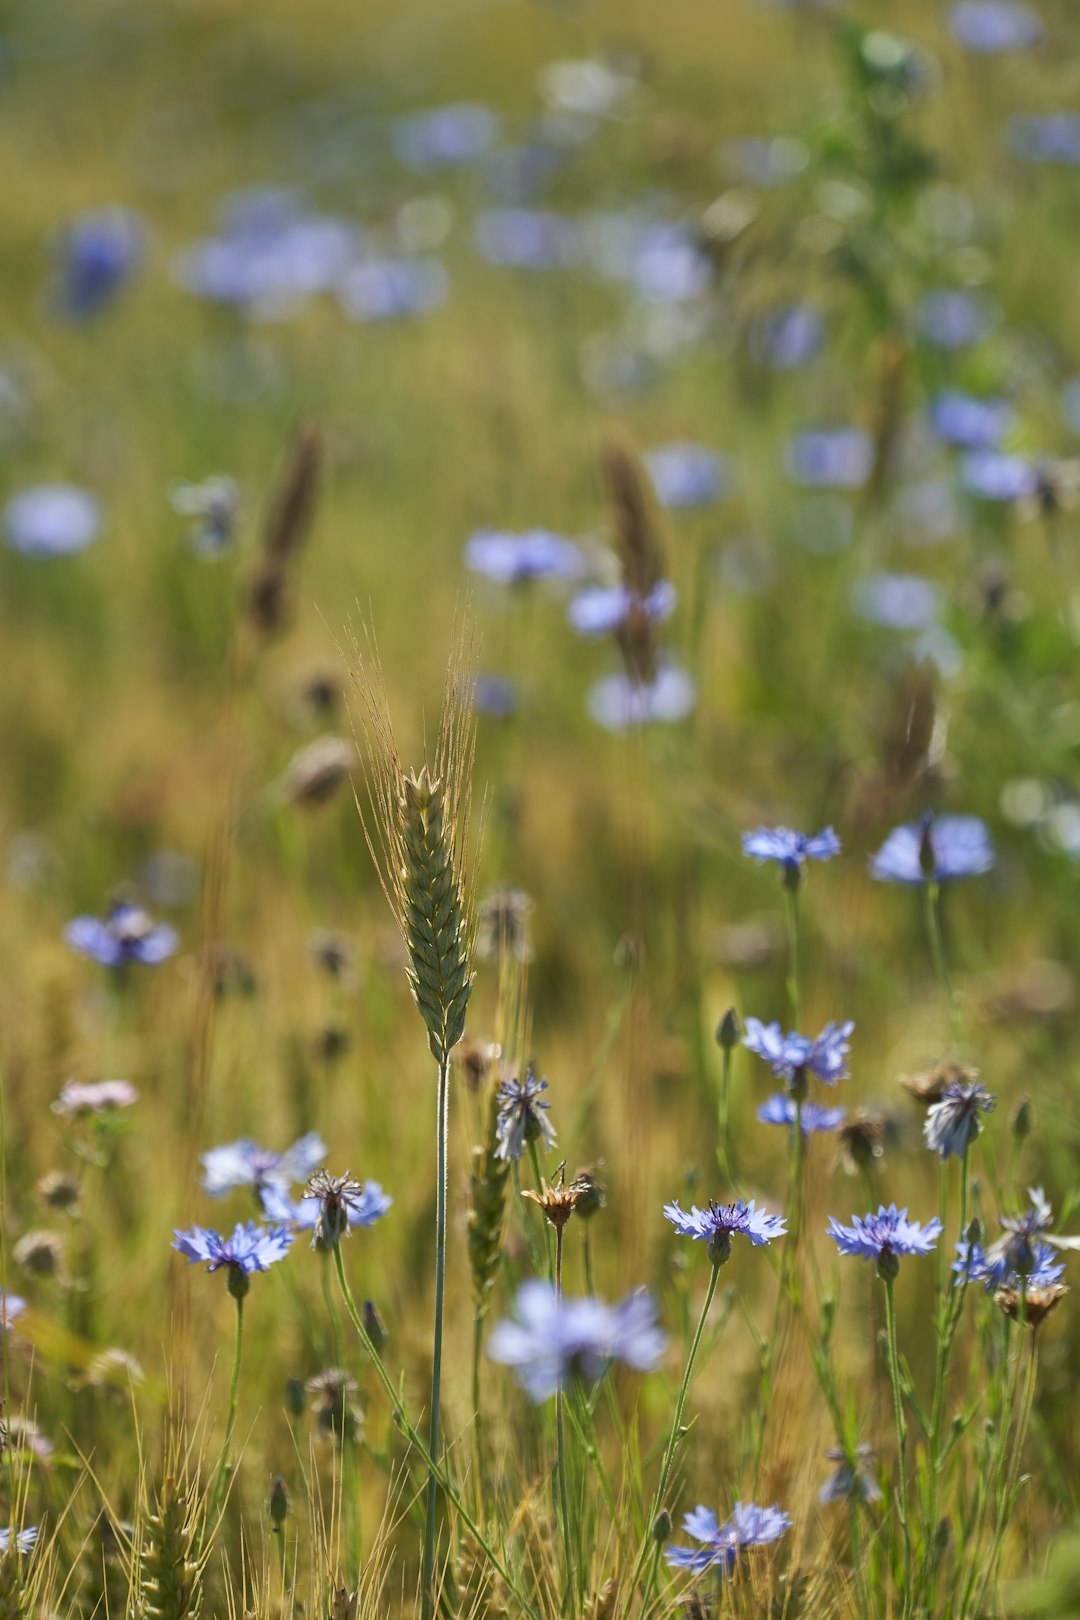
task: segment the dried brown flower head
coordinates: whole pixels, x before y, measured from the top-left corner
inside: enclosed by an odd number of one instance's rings
[[[358,763],[357,753],[352,741],[328,733],[297,751],[279,781],[277,791],[281,803],[288,805],[319,806],[330,800]]]
[[[864,1169],[873,1167],[883,1158],[888,1126],[887,1116],[879,1112],[858,1108],[836,1129],[841,1151],[840,1162],[847,1173],[855,1174]]]
[[[79,1184],[76,1178],[69,1173],[61,1170],[53,1170],[48,1172],[39,1179],[35,1189],[39,1198],[47,1207],[72,1214],[77,1214],[80,1194]]]
[[[952,1062],[937,1065],[930,1069],[914,1075],[902,1074],[897,1077],[899,1084],[918,1102],[928,1107],[940,1100],[948,1086],[953,1084],[972,1085],[979,1080],[979,1070]]]
[[[1033,1329],[1038,1328],[1069,1290],[1064,1284],[1051,1284],[1046,1286],[1028,1287],[1024,1304],[1024,1315],[1027,1322]],[[1002,1312],[1012,1320],[1019,1320],[1021,1315],[1021,1292],[1013,1287],[1001,1287],[995,1293],[995,1300]]]
[[[558,1180],[555,1186],[550,1185],[545,1178],[541,1177],[541,1190],[524,1189],[522,1195],[538,1204],[550,1224],[558,1230],[564,1228],[582,1200],[593,1192],[593,1184],[587,1178],[577,1177],[567,1185],[564,1180],[566,1165],[561,1165],[557,1174]]]
[[[451,1062],[460,1069],[471,1092],[477,1092],[485,1083],[502,1054],[502,1047],[495,1042],[478,1040],[465,1037],[451,1051]]]
[[[31,1275],[39,1277],[57,1277],[63,1268],[64,1252],[63,1241],[57,1233],[45,1230],[35,1230],[26,1233],[13,1248],[12,1255],[14,1262]]]

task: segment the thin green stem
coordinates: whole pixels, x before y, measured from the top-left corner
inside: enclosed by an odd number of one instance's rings
[[[718,1147],[717,1154],[720,1167],[726,1182],[735,1187],[735,1181],[731,1168],[729,1136],[729,1120],[730,1086],[732,1062],[732,1048],[726,1045],[722,1049],[722,1060],[721,1077],[718,1101]]]
[[[320,1255],[321,1288],[330,1328],[331,1346],[334,1365],[340,1367],[342,1358],[340,1334],[340,1323],[336,1306],[330,1287],[329,1268],[329,1254],[323,1251]]]
[[[439,1455],[442,1351],[445,1284],[448,1128],[449,1058],[443,1055],[439,1064],[437,1118],[437,1181],[435,1306],[428,1450],[432,1459],[437,1461]],[[432,1471],[428,1481],[422,1572],[422,1620],[432,1620],[434,1609],[434,1578],[436,1527],[439,1488],[436,1476]]]
[[[940,885],[928,879],[923,885],[924,907],[930,954],[935,975],[946,1003],[952,1036],[957,1045],[963,1045],[963,1029],[959,1005],[948,969],[940,923]]]
[[[566,1580],[565,1589],[568,1605],[574,1589],[574,1565],[566,1461],[564,1410],[564,1393],[561,1383],[556,1390],[557,1467],[560,1508],[566,1565]],[[555,1249],[555,1292],[557,1301],[562,1299],[563,1225],[556,1228]]]
[[[797,886],[784,882],[785,910],[789,948],[789,971],[787,985],[793,1029],[799,1030],[801,1021],[801,979],[799,914]]]
[[[243,1298],[234,1296],[236,1308],[236,1320],[234,1353],[231,1377],[225,1438],[217,1469],[210,1518],[215,1517],[223,1501],[229,1473],[229,1457],[235,1425],[238,1401],[238,1389],[241,1364],[243,1335]]]
[[[475,1497],[478,1518],[483,1521],[485,1511],[484,1494],[484,1454],[481,1399],[480,1365],[484,1317],[482,1310],[478,1309],[474,1315],[471,1377],[474,1435]]]
[[[535,1141],[529,1141],[528,1146],[530,1161],[533,1174],[536,1194],[540,1194],[544,1179],[542,1174],[537,1146]],[[544,1251],[546,1259],[546,1268],[548,1279],[554,1281],[554,1263],[552,1254],[551,1233],[546,1218],[543,1222],[543,1231]]]
[[[966,1277],[958,1285],[945,1291],[944,1282],[938,1286],[942,1314],[938,1327],[938,1343],[930,1427],[928,1438],[929,1452],[926,1520],[924,1528],[925,1549],[923,1563],[924,1593],[932,1613],[935,1572],[933,1567],[937,1510],[944,1439],[943,1428],[953,1346],[963,1307],[967,1284]],[[966,1146],[961,1158],[959,1216],[960,1240],[965,1241],[968,1203],[970,1160]],[[946,1185],[946,1164],[942,1164],[941,1185]]]
[[[897,1340],[894,1288],[894,1279],[886,1277],[886,1325],[890,1378],[892,1388],[898,1447],[897,1480],[897,1502],[903,1538],[904,1569],[901,1613],[906,1617],[910,1613],[912,1593],[912,1549],[906,1465],[906,1446],[907,1430],[903,1399]]]

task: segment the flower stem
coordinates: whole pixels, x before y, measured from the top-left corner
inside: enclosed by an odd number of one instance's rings
[[[243,1299],[235,1296],[236,1322],[234,1353],[231,1377],[225,1439],[218,1465],[211,1509],[211,1519],[215,1516],[220,1508],[224,1497],[229,1471],[229,1457],[235,1424],[238,1401],[238,1389],[242,1352],[243,1330]]]
[[[725,1180],[734,1187],[735,1181],[731,1170],[729,1136],[729,1113],[732,1048],[725,1045],[722,1049],[722,1063],[720,1088],[718,1102],[718,1161]]]
[[[442,1350],[445,1284],[448,1128],[449,1058],[444,1055],[439,1062],[437,1119],[437,1181],[435,1306],[428,1450],[434,1462],[439,1456]],[[436,1528],[439,1486],[436,1474],[432,1471],[428,1481],[422,1572],[422,1620],[432,1620],[434,1609],[434,1575]]]
[[[787,984],[793,1028],[798,1031],[801,1020],[801,986],[798,893],[797,887],[784,883],[785,909],[789,948],[789,971]]]
[[[566,1566],[566,1590],[567,1608],[571,1607],[574,1584],[574,1565],[566,1463],[564,1408],[564,1393],[561,1382],[556,1391],[557,1470],[560,1506]],[[556,1227],[555,1252],[555,1292],[557,1301],[562,1299],[563,1226]]]
[[[953,1040],[959,1045],[963,1040],[963,1031],[959,1006],[949,972],[945,954],[940,923],[940,885],[928,879],[923,885],[925,915],[932,966],[947,1007]]]
[[[898,1447],[897,1500],[903,1538],[904,1556],[904,1581],[901,1612],[905,1617],[910,1613],[912,1592],[912,1550],[906,1468],[906,1448],[907,1428],[904,1410],[897,1341],[894,1289],[894,1279],[888,1277],[885,1281],[886,1297],[886,1325],[890,1378],[892,1387]]]
[[[933,1565],[938,1496],[939,1492],[945,1409],[952,1352],[968,1283],[965,1278],[948,1291],[943,1304],[944,1316],[939,1328],[932,1412],[928,1437],[929,1453],[926,1521],[924,1529],[925,1546],[923,1572],[928,1609],[932,1612],[935,1574]],[[961,1155],[959,1225],[960,1238],[964,1242],[967,1222],[969,1178],[969,1145]],[[946,1177],[942,1166],[942,1183]]]

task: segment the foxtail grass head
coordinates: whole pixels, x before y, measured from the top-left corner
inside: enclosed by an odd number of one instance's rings
[[[469,794],[475,746],[475,728],[471,700],[471,641],[468,626],[460,628],[450,660],[434,760],[406,772],[395,744],[378,653],[369,632],[364,647],[352,636],[352,678],[359,696],[358,721],[367,779],[367,808],[358,803],[368,845],[407,950],[409,982],[435,1058],[442,1065],[463,1035],[466,1010],[472,986],[473,907],[464,872],[469,822]]]

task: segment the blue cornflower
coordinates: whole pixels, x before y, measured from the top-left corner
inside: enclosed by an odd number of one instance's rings
[[[212,1149],[201,1156],[204,1189],[215,1198],[237,1188],[252,1187],[260,1193],[268,1184],[286,1188],[293,1182],[306,1182],[317,1167],[326,1159],[328,1148],[318,1132],[309,1132],[282,1153],[262,1148],[247,1137]]]
[[[324,1170],[318,1170],[310,1179],[307,1192],[298,1200],[292,1199],[285,1184],[271,1180],[260,1188],[260,1199],[264,1213],[269,1220],[313,1232],[312,1247],[330,1249],[353,1227],[370,1228],[386,1215],[394,1201],[377,1182],[369,1180],[361,1184],[348,1176],[332,1177]]]
[[[60,235],[57,242],[58,273],[52,300],[59,313],[72,320],[82,320],[93,316],[111,300],[136,269],[143,253],[145,233],[142,223],[135,214],[122,208],[112,208],[85,215],[71,223]]]
[[[836,1130],[846,1118],[845,1107],[825,1107],[807,1099],[801,1106],[801,1129],[805,1135]],[[793,1097],[783,1094],[775,1094],[757,1109],[757,1119],[764,1123],[794,1127],[797,1116],[797,1104]]]
[[[1000,1240],[985,1250],[980,1244],[961,1241],[956,1244],[957,1258],[952,1267],[956,1286],[968,1281],[981,1283],[988,1293],[1000,1288],[1049,1287],[1057,1283],[1064,1273],[1065,1267],[1049,1244],[1041,1240],[1034,1241],[1024,1258],[1031,1260],[1030,1269],[1023,1273],[1011,1263],[1006,1240]]]
[[[948,446],[969,450],[983,450],[995,448],[1011,429],[1015,414],[1007,401],[999,398],[980,398],[956,391],[942,393],[932,402],[929,412],[930,424],[937,437]]]
[[[924,1124],[924,1135],[928,1146],[944,1160],[951,1156],[963,1157],[981,1130],[980,1114],[993,1110],[996,1100],[977,1080],[965,1081],[955,1080],[947,1086],[940,1099],[930,1106]]]
[[[26,1308],[26,1301],[20,1297],[0,1290],[0,1328],[7,1330],[24,1312]]]
[[[486,211],[477,216],[474,226],[475,239],[481,254],[491,263],[500,267],[541,271],[573,268],[580,263],[585,250],[580,230],[575,221],[553,211],[523,208],[506,208]]]
[[[933,1249],[943,1229],[941,1221],[936,1217],[922,1226],[907,1219],[907,1211],[892,1204],[887,1208],[880,1206],[876,1215],[872,1213],[863,1218],[852,1216],[852,1225],[846,1228],[833,1217],[829,1218],[827,1229],[842,1255],[875,1260],[879,1276],[890,1282],[898,1274],[900,1257],[929,1254]]]
[[[172,955],[177,948],[178,935],[170,925],[155,923],[141,907],[128,901],[119,901],[112,905],[106,919],[80,915],[66,925],[63,936],[73,948],[110,968],[119,968],[134,962],[155,966]]]
[[[902,631],[922,631],[934,624],[940,615],[943,599],[940,588],[922,577],[882,571],[855,583],[852,593],[852,606],[858,616],[881,627]]]
[[[39,1532],[37,1527],[28,1527],[16,1533],[15,1542],[18,1552],[22,1555],[27,1555],[31,1552],[37,1541]],[[11,1543],[11,1529],[7,1526],[0,1528],[0,1555],[8,1553]]]
[[[810,305],[798,304],[765,314],[751,324],[748,334],[748,345],[751,354],[758,362],[772,369],[782,371],[800,368],[815,359],[820,352],[824,341],[824,325],[820,314]]]
[[[518,706],[518,693],[516,684],[511,678],[482,674],[477,676],[472,694],[472,706],[476,713],[495,718],[505,718],[513,714]]]
[[[935,817],[928,810],[919,822],[901,826],[891,831],[881,849],[871,858],[870,871],[873,878],[884,881],[920,884],[930,880],[938,884],[958,878],[984,874],[993,868],[995,857],[986,824],[978,817],[950,815]]]
[[[644,596],[623,584],[612,586],[588,586],[570,600],[567,612],[568,621],[579,634],[586,636],[600,636],[614,633],[631,619],[639,615],[650,623],[658,623],[667,619],[673,611],[677,600],[676,588],[668,581],[660,580]]]
[[[633,245],[628,266],[630,283],[640,299],[647,303],[659,304],[691,302],[703,296],[709,289],[713,276],[713,263],[691,233],[681,226],[673,224],[653,224],[643,230]]]
[[[918,320],[923,335],[932,343],[941,348],[954,349],[973,345],[986,335],[995,323],[997,311],[987,299],[962,289],[936,289],[925,295],[918,307]]]
[[[1039,43],[1043,36],[1042,23],[1037,14],[1017,0],[958,0],[949,12],[949,29],[955,40],[969,50],[984,54],[998,54],[1031,47]]]
[[[219,235],[190,245],[177,260],[176,275],[181,285],[197,296],[240,309],[257,317],[278,319],[288,316],[315,294],[334,291],[355,260],[362,243],[353,223],[343,218],[309,212],[298,195],[288,190],[268,188],[238,193],[223,208]]]
[[[355,321],[375,322],[402,318],[426,313],[444,301],[450,290],[449,277],[441,261],[432,257],[366,259],[351,265],[338,279],[335,290],[344,312]]]
[[[494,145],[499,133],[499,120],[489,107],[460,102],[398,119],[393,130],[394,146],[400,158],[416,170],[427,172],[466,164],[480,157]]]
[[[86,490],[70,485],[43,485],[26,489],[7,502],[3,512],[3,527],[5,539],[11,548],[26,555],[41,556],[63,556],[83,550],[97,538],[101,524],[101,507],[97,498]]]
[[[690,714],[696,700],[696,686],[686,671],[671,665],[663,665],[652,680],[637,679],[624,672],[604,677],[591,688],[588,698],[589,714],[606,730],[618,733],[653,722],[675,723]]]
[[[754,1199],[746,1203],[740,1198],[733,1204],[723,1206],[711,1201],[704,1210],[692,1205],[689,1213],[683,1212],[676,1201],[664,1206],[663,1213],[679,1234],[706,1243],[710,1260],[716,1266],[726,1263],[730,1255],[732,1234],[746,1235],[754,1246],[767,1246],[775,1239],[786,1235],[786,1218],[756,1209]]]
[[[731,1519],[722,1527],[713,1511],[701,1505],[685,1515],[682,1528],[685,1533],[703,1544],[697,1548],[684,1548],[670,1543],[665,1549],[665,1557],[670,1566],[701,1574],[716,1567],[729,1576],[733,1573],[741,1553],[752,1547],[771,1544],[779,1539],[792,1524],[791,1517],[777,1506],[762,1508],[753,1503],[736,1502]]]
[[[530,1065],[523,1081],[515,1077],[501,1082],[498,1090],[497,1157],[504,1161],[520,1160],[527,1144],[539,1142],[546,1153],[555,1142],[556,1131],[547,1116],[551,1104],[541,1096],[548,1086],[547,1080],[537,1076]]]
[[[669,509],[686,509],[717,501],[725,494],[729,476],[726,458],[698,444],[687,442],[673,442],[646,453],[643,458],[660,504]]]
[[[584,567],[584,560],[579,547],[573,542],[546,530],[536,529],[519,534],[487,530],[477,531],[467,541],[464,555],[466,565],[471,571],[481,573],[502,585],[518,585],[541,579],[571,580],[580,577]]]
[[[882,1493],[871,1471],[875,1456],[873,1448],[866,1443],[858,1444],[853,1458],[844,1448],[830,1448],[825,1455],[838,1466],[817,1494],[822,1506],[846,1500],[855,1500],[870,1503],[880,1500]]]
[[[989,448],[972,451],[961,459],[959,470],[962,484],[972,494],[986,500],[1009,504],[1031,500],[1038,492],[1038,469],[1035,463],[1022,456]]]
[[[784,454],[785,466],[789,477],[800,485],[818,488],[857,489],[864,485],[872,470],[874,454],[872,439],[864,432],[854,427],[798,433],[790,440]]]
[[[190,1232],[175,1230],[172,1246],[185,1256],[190,1263],[205,1263],[210,1273],[227,1267],[229,1292],[239,1301],[248,1291],[250,1274],[268,1271],[270,1265],[284,1258],[293,1241],[293,1232],[285,1225],[265,1227],[250,1221],[244,1224],[238,1222],[231,1237],[225,1238],[215,1230],[195,1226]]]
[[[1080,115],[1070,110],[1040,115],[1017,116],[1010,121],[1008,134],[1011,146],[1018,156],[1026,161],[1036,163],[1055,163],[1071,166],[1080,165]]]
[[[811,1074],[826,1084],[835,1084],[838,1080],[849,1077],[846,1060],[854,1024],[851,1020],[841,1024],[830,1021],[814,1041],[795,1032],[784,1035],[778,1022],[765,1026],[759,1019],[751,1017],[746,1020],[743,1044],[751,1051],[768,1062],[774,1074],[787,1083],[790,1091],[798,1084],[805,1085],[806,1075]]]
[[[594,1298],[570,1299],[557,1297],[550,1284],[535,1278],[520,1285],[516,1302],[516,1320],[504,1320],[495,1327],[487,1347],[491,1359],[514,1367],[522,1385],[534,1403],[548,1399],[571,1378],[597,1379],[609,1360],[619,1360],[641,1372],[653,1369],[663,1353],[667,1339],[656,1323],[656,1304],[644,1288],[628,1294],[619,1304],[611,1307]]]
[[[760,862],[774,861],[780,865],[786,879],[797,878],[807,858],[825,861],[840,853],[840,842],[831,825],[814,835],[800,833],[783,826],[772,828],[762,827],[742,835],[742,853]]]
[[[215,557],[225,549],[232,538],[240,501],[239,486],[233,478],[225,475],[213,475],[200,484],[182,483],[175,485],[168,496],[174,511],[196,519],[191,534],[191,546],[200,556]]]
[[[986,1250],[984,1258],[986,1265],[993,1269],[995,1286],[1002,1273],[1007,1286],[1014,1275],[1032,1277],[1039,1283],[1055,1281],[1060,1272],[1054,1273],[1048,1249],[1080,1250],[1080,1236],[1052,1234],[1053,1214],[1042,1187],[1028,1189],[1031,1207],[1018,1216],[1001,1216],[999,1220],[1005,1234]]]

